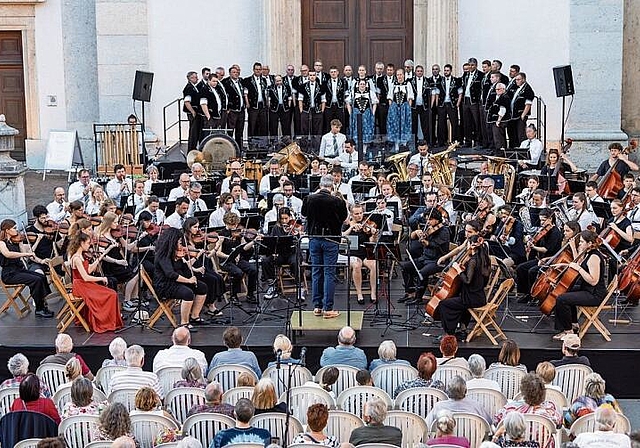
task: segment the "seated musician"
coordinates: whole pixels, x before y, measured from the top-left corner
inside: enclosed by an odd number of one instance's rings
[[[230,190],[230,184],[233,176],[240,176],[241,179],[244,179],[244,169],[240,160],[234,160],[229,164],[231,173],[228,177],[225,177],[222,182],[220,193],[228,193]]]
[[[290,180],[287,174],[281,174],[278,179],[278,186],[270,190],[271,193],[282,193],[283,191],[283,186],[285,182],[289,182]]]
[[[158,182],[159,178],[159,172],[158,168],[154,165],[149,165],[147,168],[148,179],[144,181],[145,189],[144,187],[144,192],[147,196],[152,194],[152,184]]]
[[[328,158],[330,159],[338,157],[343,148],[344,144],[347,139],[346,135],[340,132],[342,127],[340,120],[334,119],[330,121],[330,131],[322,136],[318,155],[321,159]]]
[[[232,198],[234,202],[233,209],[237,211],[242,210],[246,210],[251,208],[250,203],[242,197],[243,191],[241,185],[237,184],[233,184],[231,187],[230,192]]]
[[[350,266],[353,280],[357,296],[357,301],[360,305],[365,303],[364,297],[362,293],[362,269],[363,265],[369,269],[369,276],[371,288],[371,293],[370,300],[373,304],[377,300],[376,289],[377,276],[376,259],[368,259],[365,242],[375,242],[378,234],[378,230],[376,226],[366,222],[364,218],[364,209],[362,205],[356,204],[351,207],[351,218],[348,223],[343,224],[342,236],[354,235],[358,237],[358,249],[350,251]]]
[[[331,173],[333,178],[333,191],[341,193],[344,199],[350,204],[354,204],[355,200],[352,193],[351,188],[348,183],[343,182],[343,172],[342,168],[338,166],[334,166]]]
[[[197,279],[185,261],[187,250],[183,244],[184,236],[180,229],[170,228],[163,231],[158,238],[156,249],[155,265],[153,282],[154,288],[161,299],[171,299],[180,300],[180,325],[189,328],[191,332],[197,332],[190,320],[197,321],[200,317],[200,312],[205,301],[207,292],[207,284]]]
[[[238,304],[238,294],[240,290],[243,275],[247,274],[247,294],[246,299],[247,303],[258,303],[255,295],[257,275],[257,268],[255,263],[249,261],[254,252],[254,240],[259,237],[254,234],[254,239],[250,239],[250,232],[245,232],[239,225],[240,221],[240,217],[232,211],[228,211],[223,217],[223,222],[225,226],[219,233],[221,237],[215,247],[216,253],[221,262],[221,269],[228,273],[231,278],[232,283],[231,292],[231,301]],[[233,259],[228,258],[237,246],[243,246],[239,254],[235,255]]]
[[[477,231],[482,232],[483,237],[487,238],[494,232],[497,220],[496,216],[493,212],[494,206],[491,196],[486,195],[480,199],[479,199],[476,211],[473,215],[469,214],[466,215],[462,221],[466,223],[473,220],[480,222],[480,227]],[[466,235],[461,232],[457,235],[458,241],[463,242]]]
[[[50,225],[53,221],[49,220],[47,209],[42,205],[36,205],[33,209],[33,215],[35,219],[32,225],[27,226],[26,231],[28,235],[32,233],[36,235],[36,239],[31,244],[31,249],[35,255],[32,257],[34,267],[44,273],[48,273],[48,262],[55,256],[54,249],[54,239],[56,236],[56,228]]]
[[[601,197],[598,193],[598,186],[597,182],[593,181],[587,181],[585,185],[585,194],[587,197],[588,204],[591,204],[593,202],[605,202],[605,199]]]
[[[98,184],[91,188],[90,197],[88,201],[85,206],[85,213],[90,216],[98,215],[100,211],[101,206],[106,197],[102,186]]]
[[[264,175],[260,181],[259,190],[259,195],[266,196],[271,190],[271,178],[278,178],[281,174],[281,168],[279,162],[275,159],[271,159],[269,162],[269,170],[268,174]]]
[[[177,229],[181,229],[184,222],[189,215],[190,202],[189,198],[185,197],[179,197],[175,203],[175,208],[174,212],[165,219],[165,224],[169,226]]]
[[[279,212],[280,208],[284,207],[285,201],[283,195],[278,193],[273,196],[272,201],[273,205],[271,209],[265,214],[263,228],[264,233],[269,233],[269,227],[278,221]]]
[[[202,182],[207,180],[207,177],[206,177],[204,168],[202,164],[198,162],[196,162],[192,164],[191,169],[191,173],[190,178],[191,182]]]
[[[190,185],[189,191],[187,197],[189,200],[189,208],[187,214],[187,216],[191,217],[195,215],[195,213],[202,211],[207,211],[208,209],[206,202],[201,198],[202,190],[202,185],[196,181],[192,181]]]
[[[374,216],[376,221],[380,221],[382,223],[379,227],[379,238],[381,242],[393,242],[393,224],[395,215],[393,211],[387,207],[387,203],[385,197],[379,194],[376,198],[376,207],[370,215]]]
[[[394,186],[388,181],[383,182],[381,187],[382,195],[385,199],[387,205],[389,205],[393,202],[397,205],[398,215],[396,218],[401,221],[403,217],[403,212],[402,201],[396,192]]]
[[[419,174],[419,166],[414,163],[409,163],[407,166],[407,173],[408,171],[407,177],[409,182],[421,182],[421,180]],[[419,191],[420,189],[420,185],[419,185],[415,187],[414,191]]]
[[[350,186],[354,181],[360,182],[365,181],[371,181],[375,182],[375,179],[371,177],[370,170],[370,166],[368,161],[364,160],[359,162],[358,167],[358,174],[350,178],[348,182]]]
[[[230,180],[228,191],[229,192],[234,185],[240,185],[241,187],[242,188],[242,182],[243,178],[239,175],[235,173],[232,173]],[[242,189],[242,199],[247,200],[248,200],[248,194],[246,190]]]
[[[147,198],[146,207],[134,218],[137,220],[142,212],[147,211],[151,216],[151,221],[153,224],[162,225],[165,219],[165,214],[163,210],[159,208],[159,199],[156,195],[152,195]]]
[[[480,307],[486,304],[485,288],[491,272],[491,263],[488,248],[484,240],[479,234],[469,236],[466,250],[471,251],[471,257],[463,266],[454,261],[451,267],[456,271],[461,281],[459,296],[452,297],[441,301],[436,309],[439,313],[445,335],[454,335],[463,341],[467,335],[467,327],[471,317],[467,309]],[[433,343],[441,343],[444,334],[435,339]]]
[[[437,195],[434,193],[428,193],[424,195],[424,205],[420,206],[408,219],[408,224],[411,230],[416,230],[420,226],[425,224],[424,218],[424,214],[427,209],[436,207],[437,203]]]
[[[449,228],[443,224],[441,212],[435,208],[429,208],[424,211],[425,226],[412,231],[410,235],[411,240],[418,240],[422,247],[422,253],[414,260],[400,262],[404,281],[405,295],[398,301],[410,304],[421,303],[429,280],[430,276],[442,270],[442,266],[438,263],[447,253],[449,249],[450,237]],[[475,230],[473,224],[467,223],[465,227],[471,227]]]
[[[611,245],[618,253],[623,250],[628,249],[634,241],[632,223],[625,213],[622,201],[618,199],[614,199],[610,205],[610,209],[613,216],[608,221],[605,229],[610,229],[617,234],[620,240],[618,244],[614,245],[611,243],[613,235],[609,235],[604,240]]]
[[[319,171],[320,160],[316,157],[315,157],[311,160],[309,168],[309,175],[312,176],[320,176],[320,169]]]
[[[294,195],[295,191],[294,185],[290,180],[284,183],[282,188],[285,202],[284,205],[290,209],[294,218],[301,217],[301,211],[303,200]]]
[[[630,194],[631,200],[629,206],[629,210],[627,213],[627,217],[630,219],[634,232],[640,232],[640,187],[634,187]]]
[[[188,217],[185,222],[182,229],[185,236],[185,244],[188,250],[186,260],[197,279],[207,284],[207,292],[204,304],[207,308],[207,314],[216,317],[222,316],[222,312],[217,309],[216,303],[224,300],[223,296],[225,291],[223,278],[214,268],[210,258],[213,254],[205,250],[206,243],[204,234],[200,231],[200,227],[198,219],[194,217]],[[196,318],[191,320],[191,324],[198,325],[205,323],[201,318]]]
[[[239,219],[240,214],[234,207],[235,203],[231,194],[227,192],[220,195],[218,199],[218,208],[213,212],[211,214],[209,218],[209,227],[218,228],[226,226],[223,220],[225,215],[229,212],[236,214]]]
[[[270,300],[278,296],[279,290],[276,275],[276,266],[289,265],[292,274],[296,282],[298,281],[298,271],[297,267],[298,263],[295,248],[295,243],[287,247],[279,245],[277,253],[262,257],[262,275],[268,285],[268,289],[264,296],[265,299]],[[269,230],[268,235],[274,237],[284,237],[288,236],[299,237],[301,230],[299,226],[292,217],[292,211],[287,207],[281,207],[278,211],[278,219],[275,225]]]
[[[591,230],[581,231],[578,249],[578,253],[585,256],[578,255],[578,261],[574,261],[568,264],[569,268],[575,270],[579,274],[577,283],[570,291],[558,296],[555,308],[555,329],[560,332],[553,337],[554,340],[560,340],[566,335],[578,330],[576,306],[598,306],[606,295],[607,291],[604,259],[598,248],[598,235]]]
[[[377,175],[375,179],[376,183],[376,185],[371,188],[368,195],[370,197],[376,197],[381,194],[382,194],[382,187],[383,183],[387,182],[387,180],[386,175],[381,173]]]
[[[567,185],[565,174],[568,172],[574,172],[578,171],[577,166],[570,160],[566,154],[561,155],[557,149],[552,148],[548,150],[545,163],[541,169],[540,177],[555,178],[557,185],[557,189],[550,192],[554,194],[560,194],[564,192]]]
[[[418,140],[416,143],[417,149],[417,153],[413,154],[409,159],[408,164],[415,164],[418,168],[418,175],[424,174],[429,171],[429,152],[428,154],[429,146],[425,140]]]
[[[537,131],[536,126],[532,123],[527,126],[526,131],[526,139],[520,143],[520,148],[527,148],[532,159],[527,160],[522,160],[518,162],[520,167],[523,169],[534,169],[538,167],[543,154],[543,144],[537,137]]]
[[[588,227],[599,224],[599,219],[594,212],[588,209],[588,204],[586,195],[582,192],[578,192],[573,195],[573,206],[567,214],[568,219],[578,221],[582,230],[587,230]]]
[[[494,190],[495,188],[495,180],[488,176],[483,178],[480,186],[481,190],[481,197],[483,193],[484,194],[492,197],[493,203],[493,210],[495,211],[500,207],[505,204],[504,199],[496,194]]]
[[[627,173],[623,178],[623,187],[618,193],[618,197],[616,198],[623,200],[623,203],[630,198],[630,194],[635,186],[635,177],[633,173]]]
[[[188,195],[190,184],[191,183],[189,173],[181,173],[179,177],[179,186],[176,187],[170,190],[168,197],[168,201],[176,201],[178,198],[185,197]]]
[[[62,222],[66,221],[70,226],[79,219],[84,218],[84,207],[82,201],[73,201],[69,203],[68,208],[69,212],[69,216],[62,221]]]
[[[159,226],[153,223],[153,219],[151,213],[147,211],[144,211],[139,214],[137,224],[138,228],[142,230],[136,241],[136,246],[131,250],[135,255],[134,263],[138,265],[142,264],[142,265],[151,278],[153,278],[154,266],[155,245],[159,231]]]
[[[68,188],[67,196],[69,201],[73,201],[78,200],[85,204],[89,201],[91,190],[93,186],[98,185],[97,183],[90,180],[90,174],[89,170],[85,169],[81,169],[78,173],[78,180],[70,185]]]
[[[344,142],[343,148],[336,157],[328,159],[326,160],[334,166],[339,166],[348,177],[350,177],[357,171],[358,165],[358,153],[356,150],[356,142],[350,138]]]
[[[132,179],[126,176],[126,170],[123,164],[116,164],[114,167],[114,178],[107,183],[105,187],[105,191],[108,197],[114,201],[118,208],[121,204],[121,199],[132,193]]]
[[[498,209],[498,219],[495,233],[490,237],[489,246],[491,254],[502,260],[507,267],[512,267],[526,261],[524,241],[524,232],[522,223],[517,218],[512,208],[508,205],[504,205]]]
[[[524,228],[524,232],[530,235],[536,233],[540,227],[534,224],[531,217],[531,209],[541,209],[546,208],[546,199],[545,201],[546,192],[541,189],[535,189],[531,197],[520,210],[519,213]]]
[[[325,162],[321,162],[318,168],[319,176],[324,176],[328,174],[329,174],[328,166]]]
[[[555,223],[555,213],[550,209],[544,209],[539,213],[541,228],[536,235],[527,241],[526,250],[528,253],[528,261],[519,264],[516,268],[517,288],[517,293],[524,295],[518,301],[521,303],[529,302],[531,298],[530,294],[532,285],[539,270],[539,263],[543,258],[551,256],[560,250],[563,234]],[[572,229],[572,225],[566,224],[565,225],[565,235]]]
[[[443,215],[443,222],[447,225],[455,225],[457,222],[457,213],[454,209],[451,190],[445,186],[441,186],[438,188],[437,199],[438,197],[437,204],[441,208],[441,212]]]
[[[540,184],[538,176],[533,175],[528,177],[527,182],[527,187],[523,188],[523,190],[518,194],[516,196],[517,201],[522,204],[529,204],[534,192],[534,191],[538,189]]]
[[[134,183],[134,187],[133,194],[129,195],[127,199],[127,206],[135,208],[133,214],[136,215],[141,212],[144,208],[146,203],[147,197],[144,191],[144,181],[140,180],[136,180]]]
[[[631,171],[638,171],[640,168],[637,164],[629,159],[628,154],[624,153],[622,145],[616,142],[612,142],[608,147],[609,151],[609,157],[601,163],[596,173],[591,176],[590,180],[596,181],[601,177],[605,176],[612,166],[622,178]]]
[[[437,188],[434,184],[432,175],[430,172],[426,172],[422,174],[421,180],[422,184],[421,188],[423,193],[437,193]]]
[[[110,198],[106,198],[102,203],[99,210],[98,216],[100,216],[104,217],[108,212],[115,213],[117,212],[118,208],[114,200]]]

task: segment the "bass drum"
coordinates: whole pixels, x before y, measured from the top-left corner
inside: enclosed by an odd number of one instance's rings
[[[240,153],[239,147],[234,139],[225,134],[211,134],[201,141],[198,150],[201,151],[206,159],[211,160],[210,171],[226,171],[226,161],[239,157]]]

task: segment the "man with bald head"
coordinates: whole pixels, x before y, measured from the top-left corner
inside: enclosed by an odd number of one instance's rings
[[[216,413],[226,415],[232,418],[235,418],[234,406],[230,404],[222,402],[223,391],[222,386],[218,381],[213,381],[207,385],[205,389],[205,403],[201,404],[196,404],[187,412],[187,417],[200,413]]]
[[[355,347],[356,337],[355,330],[349,326],[345,326],[340,331],[338,335],[338,346],[325,348],[322,354],[320,362],[321,367],[340,364],[353,366],[359,369],[367,369],[368,363],[365,353],[362,349]]]
[[[186,358],[195,358],[200,366],[204,376],[206,373],[208,364],[205,356],[203,352],[199,350],[190,348],[191,338],[189,329],[185,327],[178,327],[173,331],[172,338],[172,346],[166,349],[160,350],[156,355],[153,361],[153,372],[157,372],[164,367],[182,367]]]

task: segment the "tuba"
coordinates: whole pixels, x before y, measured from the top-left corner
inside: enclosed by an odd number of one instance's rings
[[[511,199],[516,176],[516,171],[514,167],[508,163],[508,159],[500,157],[490,156],[485,156],[489,163],[489,167],[488,168],[489,174],[498,175],[504,175],[504,189],[500,190],[496,190],[496,194],[502,196],[506,202],[511,202]]]
[[[459,144],[458,142],[453,142],[446,150],[434,155],[429,156],[429,162],[432,168],[431,174],[435,185],[453,186],[453,177],[449,165],[449,154],[455,151]]]
[[[408,180],[409,178],[407,167],[407,158],[411,153],[407,151],[405,152],[399,153],[391,156],[386,159],[387,162],[395,168],[395,172],[392,173],[387,176],[387,180],[395,186],[398,181],[402,182]]]

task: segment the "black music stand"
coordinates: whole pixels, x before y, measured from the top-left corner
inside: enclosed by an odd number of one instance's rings
[[[590,204],[593,210],[597,217],[602,219],[605,223],[614,216],[613,215],[610,209],[610,204],[606,202],[590,201]]]
[[[582,192],[584,192],[586,186],[587,180],[581,179],[567,179],[568,186],[571,193]]]
[[[474,213],[478,206],[478,199],[474,196],[465,195],[459,194],[454,194],[452,198],[453,207],[455,211],[465,213]]]
[[[351,189],[353,194],[361,194],[368,195],[369,192],[372,187],[375,187],[376,183],[371,181],[352,181],[351,184]]]
[[[397,182],[396,185],[396,191],[398,196],[403,197],[410,194],[414,193],[418,191],[415,187],[420,188],[422,182],[413,180],[415,181]]]

